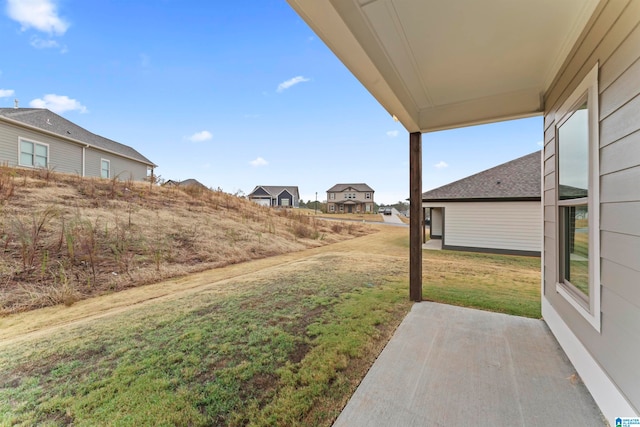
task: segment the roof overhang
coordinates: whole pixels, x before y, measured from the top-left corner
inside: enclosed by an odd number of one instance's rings
[[[397,118],[409,132],[426,132],[538,115],[543,111],[543,97],[597,6],[600,0],[302,0],[286,0],[390,114]]]

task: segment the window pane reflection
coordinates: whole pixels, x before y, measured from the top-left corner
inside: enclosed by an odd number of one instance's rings
[[[586,98],[584,102],[558,129],[558,151],[559,199],[563,200],[588,197],[588,151],[589,143],[588,114]]]
[[[562,225],[564,237],[563,242],[564,274],[564,281],[568,281],[586,296],[588,297],[589,293],[589,271],[588,266],[589,244],[588,213],[588,209],[587,205],[580,205],[561,208]]]

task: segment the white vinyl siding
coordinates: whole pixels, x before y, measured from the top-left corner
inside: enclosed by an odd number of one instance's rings
[[[493,249],[513,251],[541,252],[541,232],[540,202],[534,201],[528,202],[454,202],[434,204],[424,203],[424,207],[438,206],[444,208],[444,245],[451,246],[485,249]],[[434,226],[433,233],[437,235],[438,225],[441,221],[437,210],[433,209],[431,221]]]

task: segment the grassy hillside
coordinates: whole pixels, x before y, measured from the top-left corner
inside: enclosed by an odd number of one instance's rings
[[[223,192],[194,188],[167,188],[129,181],[95,179],[57,173],[49,170],[27,171],[1,166],[0,174],[0,315],[58,304],[72,304],[79,299],[120,290],[190,273],[336,242],[371,232],[370,228],[362,224],[326,222],[291,210],[271,210]]]

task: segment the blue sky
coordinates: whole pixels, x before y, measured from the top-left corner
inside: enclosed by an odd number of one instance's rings
[[[393,203],[408,197],[408,134],[375,100],[283,0],[237,0],[230,2],[191,0],[3,0],[0,21],[0,107],[12,107],[18,98],[20,107],[46,107],[97,134],[134,147],[159,166],[156,171],[162,178],[180,180],[194,177],[208,186],[231,192],[249,192],[257,185],[299,185],[302,199],[326,199],[326,190],[338,182],[364,182],[374,188],[377,203]],[[540,149],[543,137],[541,117],[423,135],[423,190],[434,188]]]

